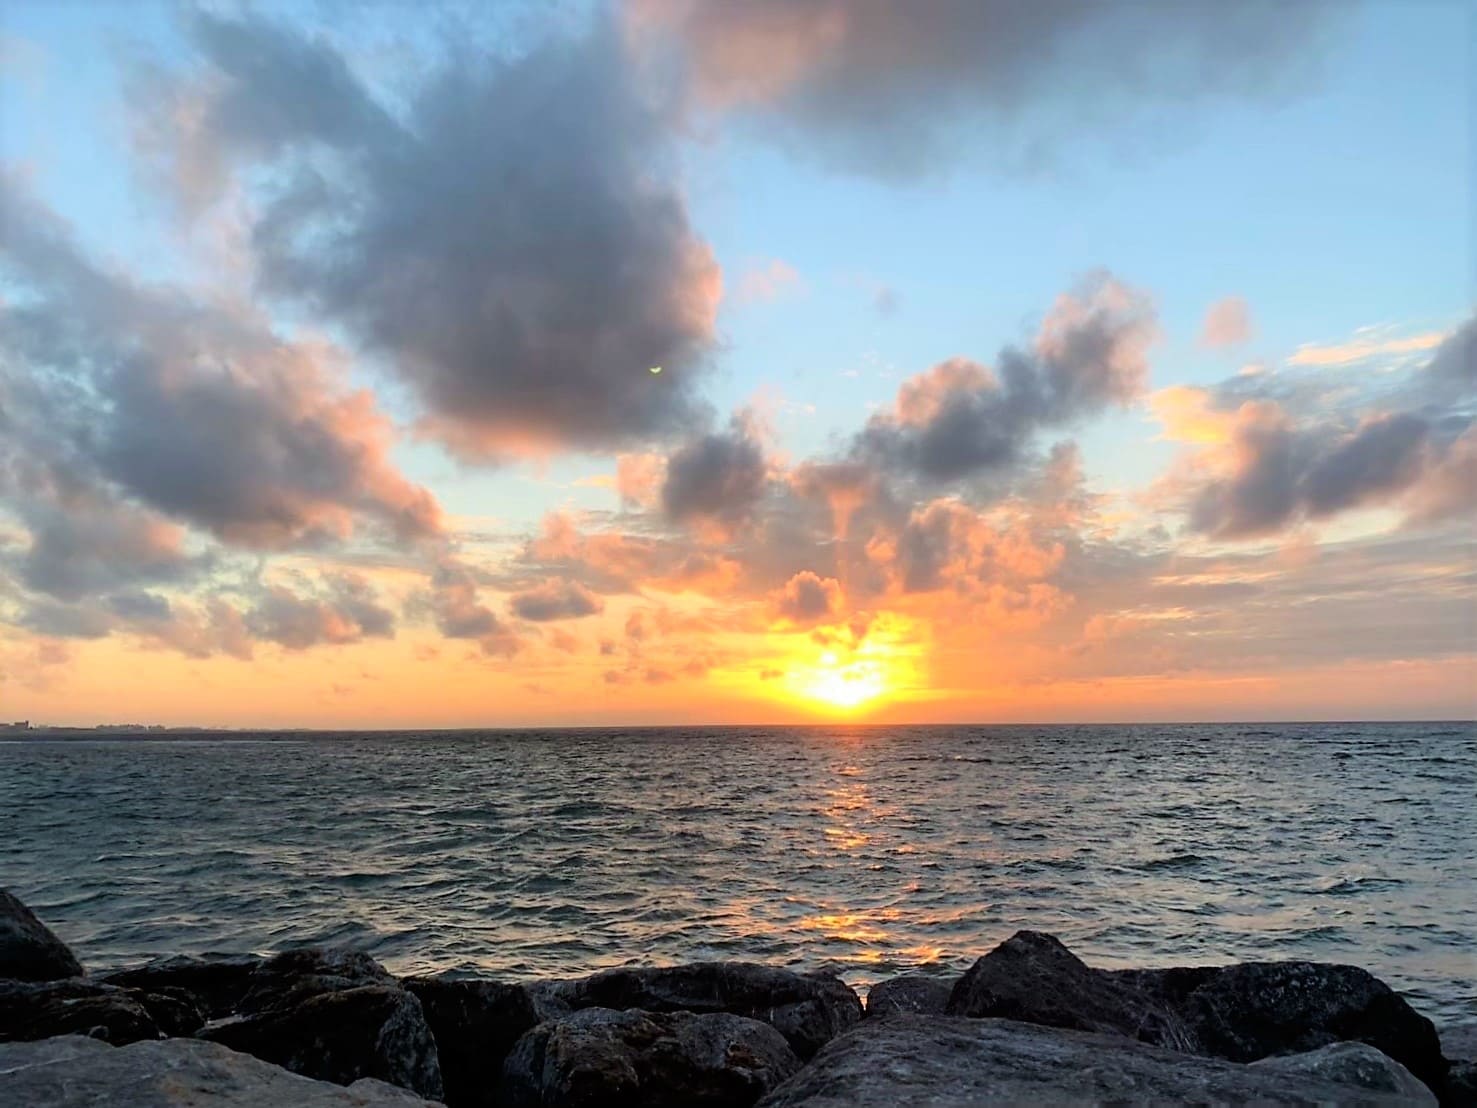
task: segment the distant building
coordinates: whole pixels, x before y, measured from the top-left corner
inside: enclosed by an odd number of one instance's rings
[[[27,731],[31,730],[31,725],[29,720],[23,720],[5,724],[0,724],[0,730],[7,731]]]

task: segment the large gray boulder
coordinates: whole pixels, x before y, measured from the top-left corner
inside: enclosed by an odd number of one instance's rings
[[[806,1067],[759,1102],[760,1108],[921,1108],[976,1104],[1166,1104],[1171,1103],[1297,1105],[1416,1105],[1430,1102],[1311,1075],[1191,1056],[1111,1034],[1089,1033],[1000,1020],[897,1014],[886,1019],[870,1020],[826,1045]]]
[[[556,996],[574,1009],[597,1007],[620,1010],[635,1009],[651,1012],[729,1013],[768,1023],[782,1034],[798,1056],[807,1060],[825,1043],[863,1018],[861,999],[843,982],[834,976],[800,974],[770,966],[736,962],[706,962],[659,968],[624,968],[605,971],[584,980],[561,985]]]
[[[590,1008],[540,1025],[523,1036],[505,1062],[499,1103],[512,1108],[746,1108],[800,1068],[800,1062],[783,1037],[768,1024],[727,1013],[654,1013]]]
[[[406,1091],[372,1079],[359,1080],[346,1088],[306,1078],[219,1045],[184,1038],[114,1047],[87,1037],[62,1037],[37,1042],[0,1044],[0,1104],[40,1108],[95,1108],[102,1105],[126,1105],[130,1108],[359,1108],[434,1108],[433,1103]]]
[[[1439,1101],[1431,1090],[1404,1067],[1373,1047],[1361,1042],[1340,1042],[1311,1051],[1265,1059],[1251,1063],[1252,1067],[1271,1072],[1303,1075],[1402,1097],[1411,1104],[1423,1104],[1435,1108]]]
[[[1201,1052],[1234,1061],[1248,1062],[1274,1055],[1308,1051],[1340,1041],[1361,1041],[1394,1058],[1432,1088],[1441,1088],[1448,1070],[1434,1025],[1378,979],[1358,967],[1305,962],[1247,963],[1224,967],[1191,992],[1180,1007]]]
[[[945,1013],[952,993],[953,982],[917,974],[897,976],[877,983],[869,991],[866,1002],[866,1016],[870,1018],[904,1012],[908,1013],[941,1015]]]
[[[950,1015],[1009,1019],[1061,1028],[1118,1034],[1144,1042],[1238,1062],[1311,1050],[1345,1040],[1365,1042],[1401,1063],[1431,1088],[1441,1088],[1447,1071],[1434,1026],[1385,984],[1358,967],[1304,962],[1250,963],[1219,967],[1185,967],[1151,970],[1107,971],[1090,968],[1052,936],[1023,930],[977,961],[956,984],[947,1007]]]
[[[401,986],[418,998],[435,1041],[444,1087],[444,1098],[451,1108],[484,1108],[495,1104],[505,1058],[519,1038],[541,1021],[528,990],[522,985],[438,976],[402,978]]]
[[[140,966],[112,972],[99,976],[98,980],[104,983],[153,993],[179,991],[190,994],[208,1018],[217,1019],[233,1013],[251,987],[254,975],[266,960],[256,955],[211,953],[199,956],[174,956],[157,959]]]
[[[1181,1019],[1164,999],[1150,994],[1147,990],[1086,965],[1053,936],[1033,931],[1020,931],[975,962],[954,986],[947,1007],[948,1015],[1006,1019],[1066,1029],[1117,1034],[1178,1049],[1193,1050],[1198,1048]]]
[[[319,993],[292,1005],[206,1027],[198,1036],[313,1078],[346,1085],[369,1076],[405,1088],[428,1098],[441,1100],[443,1088],[435,1042],[416,996],[399,988],[372,985]]]
[[[5,889],[0,889],[0,979],[27,981],[46,981],[81,976],[83,968],[67,946],[50,931],[21,900]]]

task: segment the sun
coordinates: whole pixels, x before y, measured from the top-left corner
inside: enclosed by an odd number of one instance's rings
[[[828,652],[821,655],[816,664],[793,674],[791,683],[796,692],[806,699],[823,703],[835,708],[854,709],[878,698],[886,692],[888,685],[882,665],[875,661],[861,659],[841,664],[834,653]]]

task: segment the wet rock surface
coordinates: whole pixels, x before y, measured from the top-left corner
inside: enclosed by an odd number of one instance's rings
[[[766,1023],[727,1013],[653,1012],[588,1008],[540,1025],[522,1037],[505,1063],[499,1102],[512,1108],[573,1108],[577,1106],[609,1106],[615,1108],[746,1108],[800,1068],[801,1062],[780,1033]]]
[[[117,1045],[160,1038],[164,1032],[138,992],[93,984],[83,978],[49,982],[0,982],[0,1041],[30,1041],[65,1035],[89,1036]]]
[[[1189,967],[1158,970],[1107,971],[1090,968],[1052,936],[1023,930],[977,961],[955,987],[947,1007],[950,1015],[1000,1018],[1068,1029],[1112,1033],[1181,1051],[1246,1063],[1273,1055],[1308,1051],[1340,1041],[1363,1041],[1395,1059],[1434,1089],[1443,1085],[1446,1069],[1434,1026],[1382,982],[1357,967],[1305,962],[1246,963],[1222,967]]]
[[[941,1015],[945,1014],[953,987],[953,982],[922,975],[901,975],[878,983],[871,988],[866,1001],[866,1016],[870,1018],[901,1012]]]
[[[520,1037],[541,1021],[527,987],[484,980],[423,976],[402,979],[402,987],[417,997],[436,1043],[446,1102],[458,1108],[482,1108],[496,1104],[504,1060]]]
[[[1265,1059],[1251,1063],[1251,1067],[1270,1072],[1302,1075],[1401,1097],[1411,1104],[1437,1105],[1438,1099],[1427,1086],[1397,1062],[1367,1044],[1360,1042],[1340,1042],[1311,1051]]]
[[[1136,1104],[1189,1103],[1305,1105],[1326,1104],[1409,1105],[1431,1103],[1303,1073],[1282,1071],[1186,1055],[1112,1034],[1090,1033],[1002,1020],[901,1014],[869,1021],[828,1044],[806,1067],[759,1102],[761,1108],[917,1108],[972,1104]]]
[[[97,979],[103,983],[155,992],[181,991],[192,996],[208,1019],[219,1019],[236,1011],[251,985],[253,976],[266,959],[250,954],[207,954],[199,956],[173,956],[154,960],[139,967],[104,974]]]
[[[207,1027],[199,1036],[307,1076],[344,1085],[369,1076],[408,1089],[430,1099],[442,1099],[443,1089],[436,1044],[415,995],[395,987],[372,985],[312,995],[296,1004]]]
[[[46,981],[82,976],[83,968],[71,950],[45,926],[21,900],[5,889],[0,889],[0,979],[23,981]]]
[[[778,1030],[802,1060],[810,1057],[826,1042],[862,1019],[863,1007],[857,995],[836,976],[812,976],[758,964],[735,962],[710,962],[660,968],[613,969],[565,986],[557,996],[575,1009],[598,1007],[618,1010],[635,1009],[652,1012],[728,1013],[762,1021]]]
[[[114,1047],[93,1039],[70,1036],[31,1043],[0,1044],[0,1104],[40,1108],[95,1108],[100,1105],[125,1104],[130,1108],[353,1108],[429,1108],[433,1103],[402,1089],[368,1078],[346,1087],[312,1080],[216,1044],[188,1039],[173,1039]]]

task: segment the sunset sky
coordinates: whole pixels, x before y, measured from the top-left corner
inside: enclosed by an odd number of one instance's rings
[[[1094,4],[1075,0],[767,0],[421,6],[336,4],[209,6],[21,2],[0,8],[0,716],[39,722],[378,727],[657,723],[1470,717],[1477,709],[1477,321],[1474,317],[1472,8],[1463,2]]]

